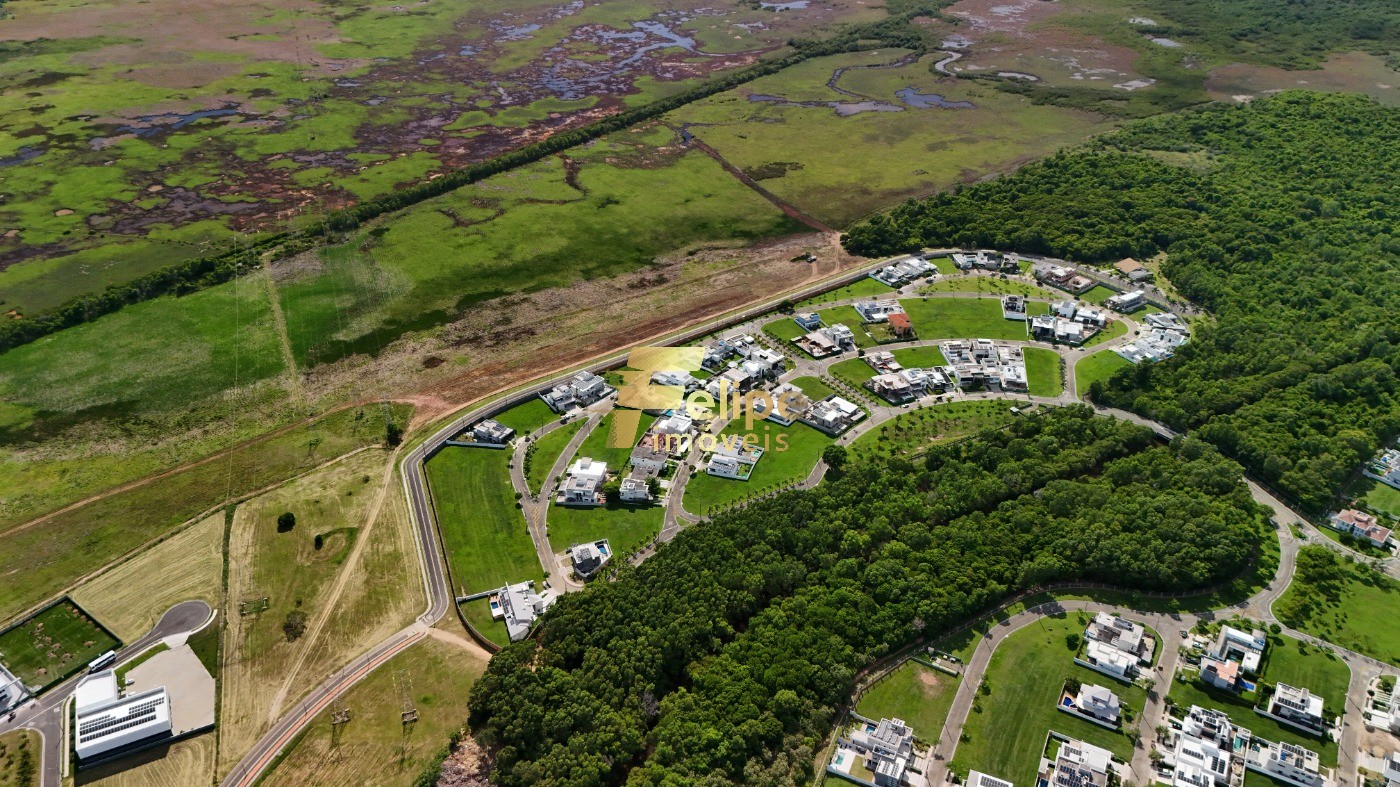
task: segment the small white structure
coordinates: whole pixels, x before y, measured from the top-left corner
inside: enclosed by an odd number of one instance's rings
[[[556,504],[583,506],[598,506],[605,502],[602,489],[606,479],[608,469],[606,463],[597,461],[585,456],[576,460],[569,468],[556,498]]]
[[[833,394],[825,399],[811,404],[799,417],[800,421],[830,436],[837,436],[865,417],[865,412],[857,405],[839,396]]]
[[[161,739],[170,737],[172,729],[169,698],[163,686],[122,698],[114,669],[108,669],[89,674],[78,685],[75,691],[74,751],[81,763],[89,763],[128,751],[134,751]]]
[[[1400,787],[1400,752],[1392,752],[1383,760],[1383,776],[1387,781],[1387,787]]]
[[[853,307],[864,323],[875,323],[888,321],[890,314],[902,314],[906,312],[896,299],[888,301],[863,301],[855,303]]]
[[[620,482],[619,500],[626,503],[645,503],[652,501],[652,496],[647,478],[634,476],[628,476]]]
[[[1131,682],[1138,672],[1138,658],[1102,642],[1090,640],[1086,642],[1084,658],[1078,661],[1091,669],[1126,682]]]
[[[484,419],[472,427],[471,435],[476,443],[503,446],[515,435],[515,430],[491,419]]]
[[[1023,321],[1027,319],[1027,307],[1026,300],[1023,296],[1011,294],[1001,297],[1001,306],[1004,319]]]

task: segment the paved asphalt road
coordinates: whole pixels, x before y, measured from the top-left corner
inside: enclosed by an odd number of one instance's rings
[[[0,721],[0,733],[19,728],[28,727],[37,730],[42,738],[41,787],[58,787],[62,783],[61,768],[67,749],[63,735],[63,714],[65,705],[79,682],[87,674],[84,670],[44,693],[38,700],[33,701],[16,712],[12,721],[8,717]],[[186,601],[172,606],[149,632],[118,651],[116,664],[121,665],[168,637],[197,630],[210,620],[213,611],[204,601]]]

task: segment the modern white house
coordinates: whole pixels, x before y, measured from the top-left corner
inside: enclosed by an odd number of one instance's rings
[[[728,444],[721,441],[712,453],[706,468],[707,473],[720,477],[747,481],[754,467],[764,453],[763,448],[753,447],[745,447],[742,443]]]
[[[1245,767],[1296,787],[1323,787],[1332,783],[1331,769],[1325,771],[1320,767],[1318,754],[1295,744],[1266,741],[1258,738],[1252,738],[1247,745],[1245,755]]]
[[[1174,757],[1172,779],[1172,787],[1230,787],[1231,755],[1228,749],[1223,749],[1216,743],[1180,733],[1177,738],[1173,753]]]
[[[554,412],[563,413],[577,407],[585,407],[606,397],[615,390],[607,384],[605,379],[590,372],[582,371],[546,392],[539,395]]]
[[[837,436],[865,417],[865,412],[854,403],[834,394],[825,399],[811,404],[799,417],[800,421],[830,436]]]
[[[1146,293],[1141,290],[1134,290],[1107,298],[1104,302],[1106,306],[1122,313],[1130,313],[1146,306]]]
[[[1249,633],[1225,624],[1221,629],[1214,642],[1210,653],[1219,660],[1230,661],[1238,661],[1244,672],[1250,674],[1258,674],[1264,650],[1267,646],[1267,636],[1262,629],[1253,629]]]
[[[568,551],[574,570],[581,578],[589,578],[595,574],[612,559],[612,552],[609,541],[605,539],[599,541],[571,546]]]
[[[905,310],[896,299],[888,301],[863,301],[855,303],[853,307],[864,323],[871,323],[886,322],[891,314],[904,314]]]
[[[502,447],[514,437],[515,430],[491,419],[483,419],[470,428],[470,435],[473,441],[479,444]]]
[[[1121,703],[1119,697],[1106,687],[1094,684],[1081,684],[1078,693],[1073,697],[1074,709],[1080,713],[1094,718],[1111,725],[1118,725],[1121,715]]]
[[[913,731],[899,718],[886,718],[879,721],[873,729],[862,728],[850,735],[849,744],[866,758],[866,767],[873,775],[873,783],[878,787],[899,787],[904,784],[906,773],[913,757]]]
[[[1387,787],[1400,787],[1400,752],[1392,752],[1384,759],[1382,775],[1387,780]]]
[[[1055,759],[1048,772],[1040,774],[1042,778],[1055,787],[1108,787],[1110,773],[1116,771],[1110,751],[1076,740],[1062,742]]]
[[[1013,782],[989,775],[979,771],[973,770],[969,772],[968,777],[965,783],[965,787],[1014,787]]]
[[[624,503],[645,503],[653,501],[647,477],[642,477],[631,475],[622,479],[620,483],[619,498]]]
[[[1154,647],[1153,638],[1146,636],[1146,628],[1141,624],[1116,615],[1098,611],[1084,631],[1085,640],[1102,643],[1145,663],[1150,660]]]
[[[1400,489],[1400,449],[1392,448],[1387,448],[1378,453],[1363,469],[1363,475],[1378,480],[1394,488]]]
[[[1082,664],[1103,674],[1128,682],[1134,680],[1138,672],[1138,658],[1102,642],[1090,640],[1085,643],[1084,658],[1076,660]]]
[[[578,506],[599,506],[605,502],[603,488],[608,470],[606,463],[597,461],[586,456],[578,458],[568,469],[565,478],[561,483],[555,504]]]
[[[1324,716],[1324,703],[1322,698],[1313,694],[1307,689],[1279,683],[1270,699],[1268,712],[1279,720],[1313,733],[1324,733],[1327,726]]]
[[[534,581],[528,581],[504,586],[489,598],[493,619],[502,620],[507,627],[510,641],[514,642],[525,638],[529,633],[536,619],[553,604],[555,597],[552,591],[547,591],[543,594],[537,594],[534,590]]]
[[[75,712],[73,746],[80,765],[86,765],[136,751],[172,736],[172,725],[169,696],[163,686],[123,697],[114,670],[108,669],[86,675],[74,691],[74,706]]]

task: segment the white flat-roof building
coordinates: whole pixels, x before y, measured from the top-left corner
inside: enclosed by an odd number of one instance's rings
[[[123,750],[135,749],[159,739],[170,737],[172,728],[169,699],[163,686],[125,697],[121,696],[114,670],[108,669],[86,676],[75,690],[74,750],[80,762],[91,761],[119,753]]]
[[[1104,304],[1110,308],[1123,313],[1130,313],[1139,309],[1146,305],[1146,293],[1141,290],[1134,290],[1106,298]]]
[[[529,633],[536,619],[553,604],[555,597],[551,590],[543,594],[535,593],[533,580],[501,587],[490,600],[493,618],[503,620],[507,627],[510,641],[515,642],[525,638]]]
[[[600,505],[604,502],[602,488],[605,482],[608,469],[607,464],[584,456],[576,460],[569,468],[556,499],[557,503],[569,505]]]
[[[605,539],[589,543],[573,545],[568,551],[575,571],[579,576],[586,579],[594,575],[611,560],[612,554],[609,541]]]
[[[965,787],[1014,787],[1013,782],[989,775],[979,771],[974,770],[969,772],[968,778],[965,783]]]
[[[896,299],[889,301],[863,301],[855,303],[853,307],[864,323],[875,323],[887,321],[890,315],[897,313],[902,314],[906,312]]]
[[[1314,695],[1306,688],[1295,687],[1288,684],[1278,683],[1268,708],[1271,714],[1292,724],[1316,732],[1323,732],[1326,727],[1323,698]]]
[[[587,371],[583,371],[576,374],[568,380],[539,395],[554,412],[563,413],[576,407],[585,407],[604,398],[614,390],[602,377]]]
[[[1266,741],[1258,738],[1252,738],[1246,750],[1245,763],[1248,769],[1263,773],[1277,780],[1300,787],[1323,787],[1331,782],[1331,770],[1324,772],[1320,767],[1318,754],[1295,744]]]
[[[1264,650],[1267,646],[1267,636],[1263,630],[1257,629],[1248,632],[1226,625],[1221,628],[1210,654],[1221,660],[1237,660],[1246,673],[1257,674]]]
[[[1138,672],[1138,658],[1102,642],[1090,640],[1085,645],[1085,660],[1094,670],[1125,681],[1131,681]]]
[[[1111,752],[1081,741],[1071,740],[1062,743],[1047,779],[1055,787],[1108,787],[1110,771],[1116,770],[1113,765]]]
[[[1387,787],[1400,787],[1400,752],[1391,752],[1384,760],[1382,765],[1383,769],[1382,775],[1387,781]]]
[[[1093,717],[1110,724],[1117,725],[1121,715],[1121,703],[1117,695],[1106,687],[1094,684],[1081,684],[1080,689],[1074,699],[1075,707],[1079,712]]]
[[[1001,301],[1002,311],[1004,319],[1024,321],[1027,317],[1027,306],[1025,297],[1020,295],[1009,294],[1002,296]]]

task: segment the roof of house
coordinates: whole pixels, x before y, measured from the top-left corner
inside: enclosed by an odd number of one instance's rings
[[[1147,269],[1143,264],[1132,258],[1125,258],[1114,265],[1116,269],[1126,274]]]
[[[902,313],[891,313],[888,317],[888,322],[891,328],[908,329],[912,326],[906,314]]]

